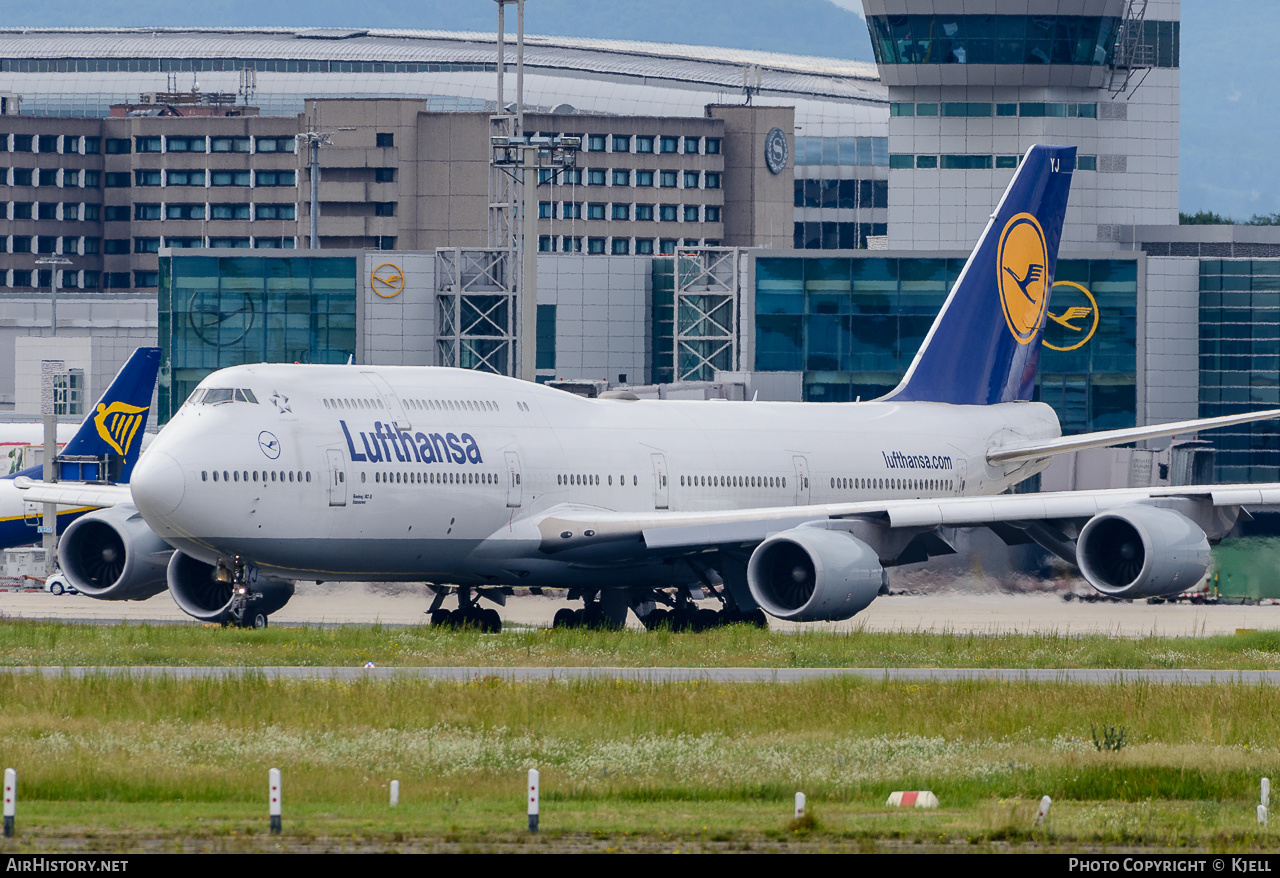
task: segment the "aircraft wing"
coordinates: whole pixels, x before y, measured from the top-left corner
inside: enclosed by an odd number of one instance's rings
[[[15,479],[15,486],[24,492],[25,501],[77,507],[93,507],[102,508],[133,502],[128,485],[102,484],[93,484],[78,482],[44,482],[21,476]]]
[[[1256,421],[1280,418],[1280,409],[1225,416],[1073,435],[1050,440],[1011,442],[988,450],[987,458],[990,463],[1015,463],[1042,459],[1060,454],[1095,448],[1109,447],[1151,438],[1166,437]]]
[[[629,544],[634,554],[657,551],[677,554],[716,546],[754,544],[773,534],[807,523],[855,519],[890,530],[915,529],[922,531],[940,527],[966,527],[1052,520],[1083,520],[1108,509],[1135,504],[1165,504],[1177,508],[1230,509],[1280,506],[1280,483],[1256,484],[1155,487],[985,496],[888,500],[706,512],[620,513],[568,505],[552,508],[536,520],[543,552],[550,555],[579,554],[585,559],[618,554],[619,546]]]

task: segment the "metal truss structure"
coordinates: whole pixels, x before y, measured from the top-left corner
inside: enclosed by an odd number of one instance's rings
[[[674,381],[712,381],[716,371],[735,371],[739,369],[740,284],[742,248],[708,247],[677,247],[675,255],[674,327]]]
[[[510,375],[517,364],[514,354],[517,305],[513,279],[511,251],[504,249],[441,248],[436,251],[435,266],[437,305],[437,351],[439,365]]]

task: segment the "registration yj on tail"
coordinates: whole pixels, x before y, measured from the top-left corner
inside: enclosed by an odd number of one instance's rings
[[[443,368],[263,364],[224,369],[203,380],[140,462],[120,505],[82,518],[61,543],[64,570],[83,592],[107,599],[169,590],[181,608],[198,619],[260,625],[292,596],[295,580],[425,581],[436,586],[435,617],[500,627],[499,614],[476,603],[484,595],[500,605],[512,587],[567,587],[584,608],[557,619],[621,622],[630,610],[646,623],[707,624],[729,620],[841,620],[867,607],[886,586],[885,568],[953,552],[945,536],[953,527],[989,527],[1010,542],[1035,541],[1078,566],[1097,590],[1122,598],[1180,592],[1205,574],[1210,542],[1226,535],[1242,507],[1280,502],[1280,485],[1212,486],[1030,494],[1001,493],[1040,470],[1057,454],[1280,415],[1279,411],[1064,437],[1052,408],[1031,400],[1075,157],[1072,147],[1035,146],[1028,150],[901,384],[882,399],[853,403],[808,403],[586,399],[503,376]],[[72,488],[42,486],[31,493],[74,503]],[[694,613],[692,598],[718,598],[720,613]],[[457,610],[442,607],[445,593],[457,595]]]

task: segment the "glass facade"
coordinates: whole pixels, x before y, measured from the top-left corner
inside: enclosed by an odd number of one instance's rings
[[[1200,393],[1199,408],[1200,417],[1214,417],[1280,406],[1280,260],[1225,259],[1200,261],[1199,346]],[[1280,482],[1280,426],[1273,420],[1222,428],[1210,434],[1217,453],[1215,478],[1221,482]]]
[[[279,257],[249,256],[221,257],[186,255],[160,258],[158,312],[163,374],[170,376],[159,387],[159,421],[165,423],[201,381],[214,370],[236,365],[261,362],[344,363],[356,352],[357,265],[354,257]]]
[[[1121,20],[1115,17],[1078,16],[972,15],[925,15],[869,16],[868,23],[877,64],[1057,64],[1103,66],[1109,64]]]
[[[815,401],[847,401],[879,397],[898,385],[965,262],[963,258],[894,258],[870,257],[761,257],[755,261],[755,295],[756,345],[754,369],[765,371],[803,371],[805,399]],[[1136,373],[1137,265],[1133,259],[1059,260],[1056,277],[1055,302],[1050,309],[1062,322],[1050,321],[1046,348],[1042,354],[1037,395],[1056,409],[1066,434],[1131,426],[1136,423]],[[1080,344],[1092,322],[1095,301],[1099,318],[1096,329]],[[658,315],[655,308],[655,360]]]

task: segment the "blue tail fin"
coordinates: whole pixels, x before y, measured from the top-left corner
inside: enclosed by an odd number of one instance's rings
[[[1049,296],[1052,286],[1076,151],[1075,147],[1036,146],[1030,147],[900,385],[884,399],[899,401],[915,400],[977,405],[1032,399]]]
[[[111,456],[113,465],[111,469],[115,481],[127,482],[140,452],[158,372],[161,350],[157,347],[140,347],[132,354],[75,435],[61,451],[59,458],[70,456]],[[74,463],[59,463],[59,478],[81,479]]]

